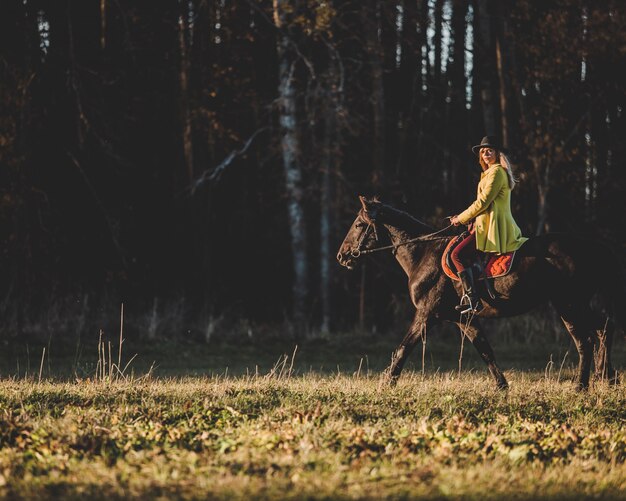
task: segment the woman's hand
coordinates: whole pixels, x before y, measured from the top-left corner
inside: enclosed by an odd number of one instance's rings
[[[458,217],[458,215],[455,215],[450,218],[451,225],[452,223],[454,226],[458,226],[462,224],[459,220]]]

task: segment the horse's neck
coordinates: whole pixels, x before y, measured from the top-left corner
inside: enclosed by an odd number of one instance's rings
[[[386,226],[389,236],[392,245],[398,245],[394,250],[394,256],[407,275],[410,276],[410,270],[415,267],[415,266],[420,259],[416,252],[418,249],[415,243],[412,243],[404,245],[399,245],[415,237],[415,235],[410,235],[403,231],[399,231],[395,228]]]
[[[407,275],[410,276],[411,272],[421,260],[424,253],[425,243],[412,243],[404,245],[399,245],[410,240],[434,231],[411,216],[398,210],[387,208],[387,219],[384,223],[387,232],[392,245],[398,245],[394,251],[396,259]]]
[[[419,236],[419,234],[400,229],[392,225],[384,224],[388,234],[390,240],[392,244],[396,245],[402,242],[405,242]]]

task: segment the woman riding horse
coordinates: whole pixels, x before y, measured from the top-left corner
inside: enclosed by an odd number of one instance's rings
[[[453,237],[443,236],[411,215],[375,199],[360,197],[362,208],[357,214],[340,247],[337,256],[338,263],[352,270],[361,258],[378,251],[391,250],[396,260],[407,275],[409,295],[415,309],[414,317],[404,338],[392,356],[391,362],[385,373],[390,383],[397,380],[410,354],[419,340],[426,341],[426,332],[442,322],[452,322],[461,328],[487,365],[499,388],[508,388],[507,380],[496,362],[492,348],[481,330],[480,319],[510,317],[526,313],[543,304],[551,303],[574,341],[579,357],[577,376],[578,389],[589,387],[591,363],[595,359],[598,375],[613,382],[619,381],[611,363],[611,349],[615,326],[623,333],[625,324],[623,314],[626,309],[626,279],[615,251],[597,240],[564,233],[543,234],[529,239],[516,253],[517,264],[510,273],[494,280],[493,287],[498,297],[484,297],[484,308],[479,315],[472,315],[466,320],[461,319],[455,310],[462,287],[458,282],[450,280],[441,267],[441,256]],[[594,338],[598,341],[598,356],[594,357]]]
[[[457,305],[457,310],[463,313],[476,313],[484,308],[475,287],[470,257],[478,250],[483,252],[500,254],[515,251],[528,239],[523,237],[520,229],[513,218],[510,205],[511,191],[515,185],[510,162],[493,137],[485,135],[480,144],[472,147],[472,151],[478,155],[482,171],[477,190],[477,198],[465,211],[450,218],[453,225],[466,225],[472,223],[469,235],[460,242],[451,253],[451,259],[455,266],[465,292],[469,299],[469,305]],[[469,266],[463,263],[470,262]]]

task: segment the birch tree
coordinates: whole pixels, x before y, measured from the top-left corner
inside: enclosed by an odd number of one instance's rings
[[[297,55],[294,37],[294,22],[299,10],[299,2],[295,0],[274,0],[274,22],[279,31],[277,40],[278,72],[279,116],[282,158],[286,187],[286,194],[292,256],[293,283],[292,288],[293,316],[296,326],[303,326],[305,318],[305,307],[308,294],[308,275],[307,236],[304,207],[303,172],[299,157],[300,148],[297,127],[297,102],[294,76],[297,60]]]

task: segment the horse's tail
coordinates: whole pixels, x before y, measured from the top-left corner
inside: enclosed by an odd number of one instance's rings
[[[613,314],[616,319],[617,326],[622,333],[626,333],[626,271],[623,264],[620,262],[618,267],[620,272],[616,275],[614,290],[615,288],[616,302]]]
[[[601,271],[604,276],[601,282],[600,293],[602,308],[606,313],[609,319],[619,331],[626,334],[626,273],[625,264],[621,258],[612,252],[612,258],[608,259],[605,255],[604,257],[609,269]]]

